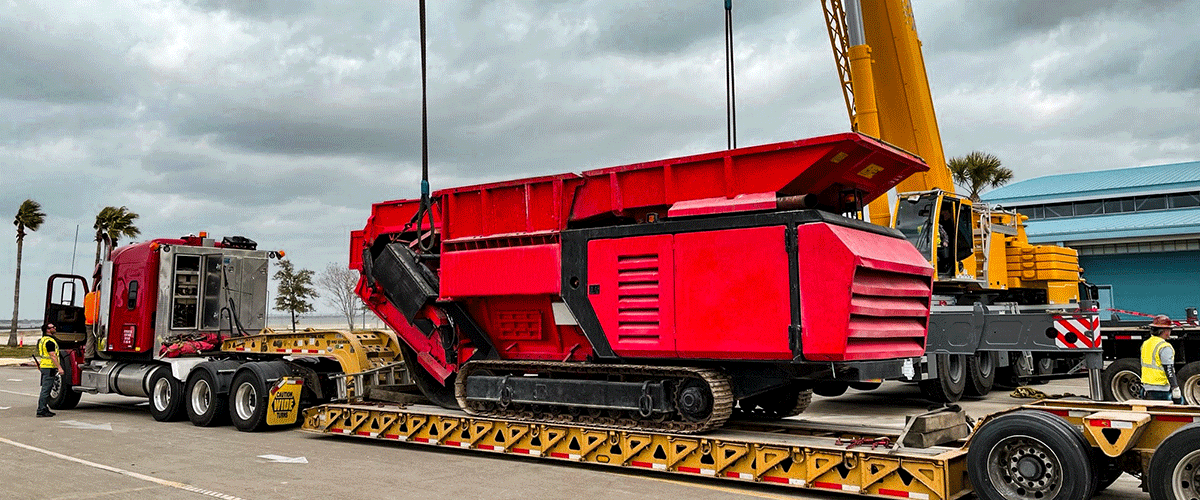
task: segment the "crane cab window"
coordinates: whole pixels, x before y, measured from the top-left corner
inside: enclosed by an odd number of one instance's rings
[[[900,199],[897,210],[895,228],[901,232],[907,240],[915,246],[920,253],[928,259],[932,258],[932,235],[935,230],[933,212],[937,198],[933,196],[911,196]]]

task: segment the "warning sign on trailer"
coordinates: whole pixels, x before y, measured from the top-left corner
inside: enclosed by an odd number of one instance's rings
[[[268,401],[269,410],[266,416],[266,422],[268,426],[285,425],[290,425],[297,422],[300,397],[303,380],[293,378],[283,377],[272,387]]]

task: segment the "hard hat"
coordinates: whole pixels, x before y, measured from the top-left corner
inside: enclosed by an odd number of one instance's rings
[[[1149,326],[1152,328],[1162,328],[1169,329],[1173,328],[1174,324],[1167,315],[1160,315],[1155,316],[1153,320]]]

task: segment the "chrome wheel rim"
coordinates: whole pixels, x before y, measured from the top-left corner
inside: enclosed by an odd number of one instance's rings
[[[1118,401],[1123,401],[1140,398],[1143,393],[1140,377],[1141,376],[1130,371],[1121,371],[1114,376],[1111,383],[1111,391]]]
[[[158,379],[154,385],[152,399],[156,410],[165,411],[171,403],[171,393],[169,380],[165,377],[163,377]]]
[[[196,415],[205,415],[210,411],[212,394],[211,387],[205,379],[198,379],[193,387],[190,399],[190,403],[193,410]]]
[[[257,392],[251,383],[243,383],[237,389],[235,396],[235,410],[239,418],[244,421],[250,419],[255,412],[257,404]]]
[[[1029,436],[1017,435],[1001,439],[988,453],[988,475],[993,485],[1004,498],[1015,499],[1048,500],[1056,498],[1062,488],[1063,471],[1061,461],[1050,447],[1040,440]]]
[[[1171,486],[1175,499],[1194,500],[1200,499],[1200,450],[1195,450],[1184,457],[1175,467],[1171,477]]]
[[[56,374],[50,390],[50,399],[58,399],[61,395],[63,383],[62,380],[63,378],[61,374]]]
[[[1182,395],[1185,403],[1192,405],[1200,404],[1200,374],[1189,376],[1186,380],[1181,382],[1182,388]]]

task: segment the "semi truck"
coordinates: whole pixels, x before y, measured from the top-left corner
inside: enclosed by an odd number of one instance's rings
[[[253,431],[269,425],[294,425],[302,407],[363,394],[367,382],[380,386],[410,384],[399,358],[399,345],[393,333],[373,331],[352,332],[334,331],[275,332],[265,328],[269,260],[283,257],[283,251],[259,250],[255,241],[237,235],[217,241],[202,233],[174,239],[161,238],[107,250],[90,289],[87,278],[76,275],[53,275],[48,279],[44,320],[59,327],[55,335],[65,373],[57,378],[51,392],[50,408],[67,410],[77,405],[83,393],[114,394],[148,399],[150,415],[161,422],[188,418],[195,426],[211,426],[231,422],[240,430]]]

